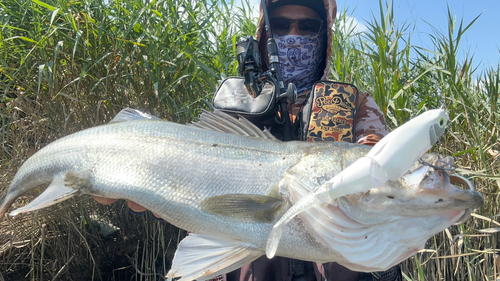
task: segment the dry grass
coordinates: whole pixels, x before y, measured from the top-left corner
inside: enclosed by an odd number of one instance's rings
[[[141,217],[131,214],[123,203],[117,203],[111,207],[105,207],[83,197],[67,203],[52,207],[30,216],[21,216],[2,222],[0,234],[0,262],[3,278],[9,280],[129,280],[161,280],[168,270],[178,241],[185,233],[166,223],[157,221],[147,214]],[[111,223],[117,232],[104,232]]]

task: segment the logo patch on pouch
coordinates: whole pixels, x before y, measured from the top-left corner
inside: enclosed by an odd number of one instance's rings
[[[305,140],[310,141],[332,141],[355,142],[355,119],[357,110],[358,96],[358,91],[355,86],[345,83],[339,83],[326,81],[322,81],[315,84],[313,90],[303,110],[303,118],[307,129],[305,131]]]

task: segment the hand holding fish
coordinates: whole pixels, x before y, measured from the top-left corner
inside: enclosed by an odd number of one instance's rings
[[[93,199],[99,203],[103,205],[108,205],[112,204],[117,201],[119,200],[117,199],[113,199],[104,197],[96,196],[92,196]],[[131,208],[133,211],[137,211],[135,210]],[[139,210],[136,212],[140,212]],[[130,209],[130,206],[129,207]]]
[[[128,200],[127,203],[128,208],[134,213],[142,213],[146,211],[147,211],[147,209],[139,204],[133,201]],[[109,205],[114,203],[119,200],[117,199],[113,199],[104,197],[96,196],[92,196],[93,199],[99,203],[103,205]],[[161,217],[160,216],[154,213],[152,213],[155,218],[159,219]]]

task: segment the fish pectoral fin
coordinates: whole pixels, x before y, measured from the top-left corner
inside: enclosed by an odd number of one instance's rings
[[[183,277],[177,281],[188,280],[206,280],[222,274],[230,272],[250,263],[263,255],[263,251],[248,243],[228,238],[222,238],[210,235],[198,234],[191,233],[184,239],[180,243],[174,257],[171,270],[167,273],[167,278]]]
[[[80,190],[71,185],[86,183],[85,179],[74,177],[76,176],[70,173],[65,174],[61,174],[55,175],[50,185],[37,197],[27,205],[10,212],[10,216],[16,216],[17,214],[24,213],[41,209],[53,205],[70,198],[78,194]],[[68,180],[71,180],[70,184],[68,186]]]
[[[252,194],[226,194],[224,195],[210,197],[200,202],[201,209],[209,213],[216,214],[227,217],[241,219],[253,222],[272,222],[285,204],[284,199],[267,196]]]

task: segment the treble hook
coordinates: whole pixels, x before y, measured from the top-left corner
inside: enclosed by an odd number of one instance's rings
[[[421,159],[417,160],[420,164],[428,166],[433,168],[436,170],[453,171],[457,169],[457,167],[455,164],[451,164],[447,162],[442,160],[438,160],[439,163],[443,163],[444,164],[443,166],[439,166],[431,164]]]

